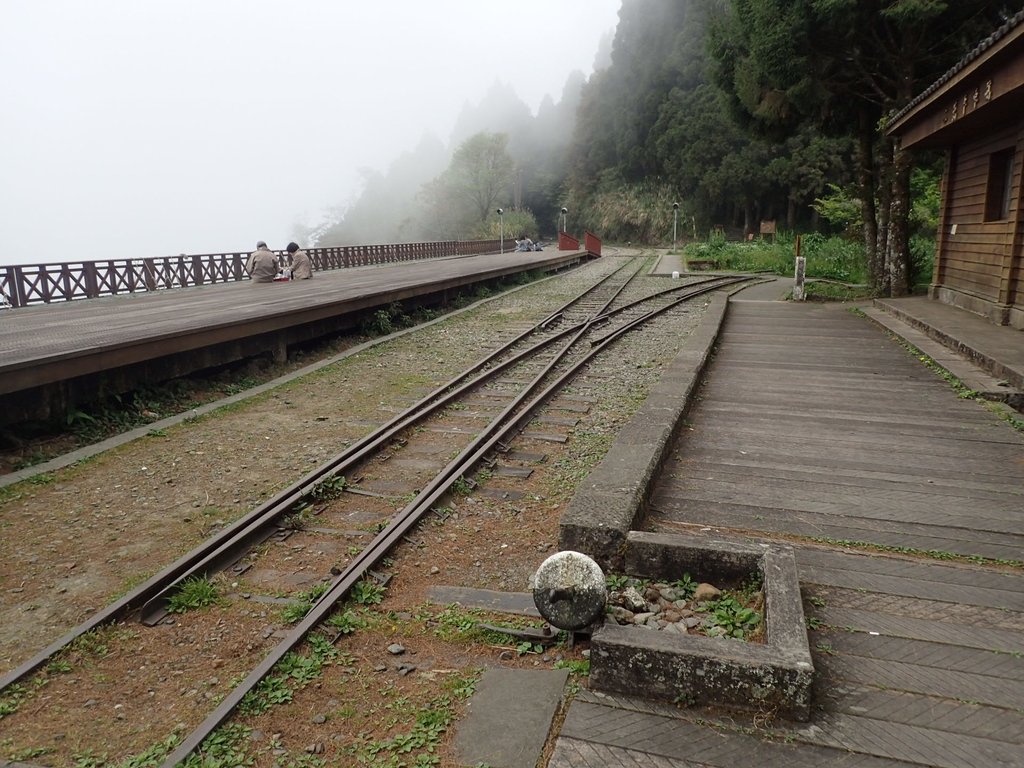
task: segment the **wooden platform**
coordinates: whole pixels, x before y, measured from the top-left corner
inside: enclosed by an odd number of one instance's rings
[[[1024,437],[977,403],[958,399],[951,388],[865,319],[840,307],[769,302],[734,302],[704,388],[654,490],[646,528],[666,532],[707,528],[729,535],[786,541],[795,545],[817,676],[814,716],[805,724],[667,705],[584,692],[570,707],[550,765],[565,766],[943,766],[947,768],[1024,766],[1024,568]],[[1017,561],[1017,566],[949,560],[950,555]]]
[[[111,372],[145,381],[172,377],[267,351],[280,360],[288,347],[352,325],[354,314],[407,299],[435,297],[486,281],[526,271],[559,269],[589,258],[585,252],[540,251],[443,258],[318,272],[309,280],[274,283],[226,283],[148,293],[123,295],[6,310],[0,316],[0,410],[11,411],[41,399],[76,401],[83,394],[121,383],[110,381]],[[52,391],[39,391],[45,385],[56,385]]]

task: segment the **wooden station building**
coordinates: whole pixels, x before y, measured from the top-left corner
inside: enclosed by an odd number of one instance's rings
[[[929,293],[932,298],[986,316],[994,323],[1024,329],[1024,116],[1024,10],[1011,18],[893,118],[887,132],[899,138],[904,149],[945,149],[946,155],[935,263]]]

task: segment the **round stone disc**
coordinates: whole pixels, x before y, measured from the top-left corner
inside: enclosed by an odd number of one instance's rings
[[[572,551],[561,551],[547,558],[538,569],[534,578],[533,598],[537,609],[548,623],[560,629],[572,631],[581,629],[592,624],[603,615],[607,594],[604,574],[598,564],[585,554]]]

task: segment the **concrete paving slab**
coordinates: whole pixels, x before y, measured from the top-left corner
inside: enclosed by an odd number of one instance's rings
[[[498,668],[486,670],[468,704],[468,716],[459,723],[455,736],[456,757],[463,765],[486,765],[492,768],[535,768],[540,758],[555,715],[558,710],[569,670],[527,670]]]
[[[655,276],[661,276],[670,275],[674,272],[684,273],[685,269],[683,258],[681,253],[675,253],[665,252],[660,257],[648,274]]]

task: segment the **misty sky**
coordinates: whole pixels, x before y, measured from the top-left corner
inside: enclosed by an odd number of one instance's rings
[[[0,263],[36,263],[251,249],[258,238],[280,249],[292,238],[294,222],[316,223],[325,210],[348,202],[357,191],[360,166],[384,170],[402,152],[413,148],[427,129],[446,142],[463,103],[480,101],[496,79],[509,84],[534,112],[546,93],[558,100],[571,70],[590,75],[601,36],[614,30],[621,0],[318,0],[0,0],[0,103],[4,114],[0,144]]]

